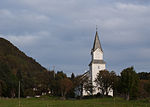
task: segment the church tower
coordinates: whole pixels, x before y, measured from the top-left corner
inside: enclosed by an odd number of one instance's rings
[[[96,77],[97,79],[97,73],[98,75],[99,71],[107,69],[106,68],[106,64],[104,60],[103,59],[103,51],[99,38],[97,29],[96,27],[96,32],[94,41],[93,48],[91,50],[91,61],[89,65],[89,70],[82,75],[81,79],[87,79],[86,77],[88,77],[88,84],[89,83],[94,87],[90,89],[92,90],[91,91],[90,93],[88,92],[87,91],[84,86],[86,86],[86,82],[85,84],[81,84],[81,86],[83,89],[81,93],[76,92],[76,94],[80,96],[80,95],[87,96],[93,94],[91,95],[96,95],[98,93],[102,93],[102,91],[98,89],[98,87],[95,82]],[[109,96],[113,96],[113,89],[110,87],[108,94]]]
[[[103,59],[103,52],[101,44],[99,38],[97,29],[96,31],[95,38],[92,50],[91,51],[91,57],[92,55],[91,61],[89,65],[90,69],[90,74],[93,87],[94,86],[96,86],[95,82],[94,82],[96,78],[99,71],[107,69],[106,68],[105,61]],[[99,92],[98,89],[94,89],[96,90],[92,93],[94,94],[97,94]]]

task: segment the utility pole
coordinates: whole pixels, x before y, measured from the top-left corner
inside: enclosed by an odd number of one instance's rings
[[[20,80],[19,82],[18,93],[19,105],[19,107],[20,107]]]
[[[53,66],[54,76],[55,79],[55,66]]]
[[[53,66],[53,71],[55,71],[55,66]]]

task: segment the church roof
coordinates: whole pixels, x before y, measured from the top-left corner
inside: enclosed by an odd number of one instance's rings
[[[89,65],[93,64],[91,63],[96,64],[105,64],[107,63],[103,60],[92,60]]]
[[[103,52],[99,38],[98,33],[96,30],[95,38],[92,51],[94,51],[98,48],[101,49],[102,53]]]

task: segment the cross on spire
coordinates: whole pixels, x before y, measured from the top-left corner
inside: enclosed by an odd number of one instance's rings
[[[98,26],[96,24],[96,33],[98,30]]]

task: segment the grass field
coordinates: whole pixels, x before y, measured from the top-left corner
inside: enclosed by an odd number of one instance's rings
[[[59,100],[52,98],[29,98],[27,99],[23,98],[25,99],[20,99],[20,107],[150,107],[150,103],[147,102],[149,101],[144,100],[128,101],[126,101],[120,98],[100,98],[81,100]],[[19,107],[19,103],[18,99],[5,99],[1,98],[0,101],[0,107]]]

